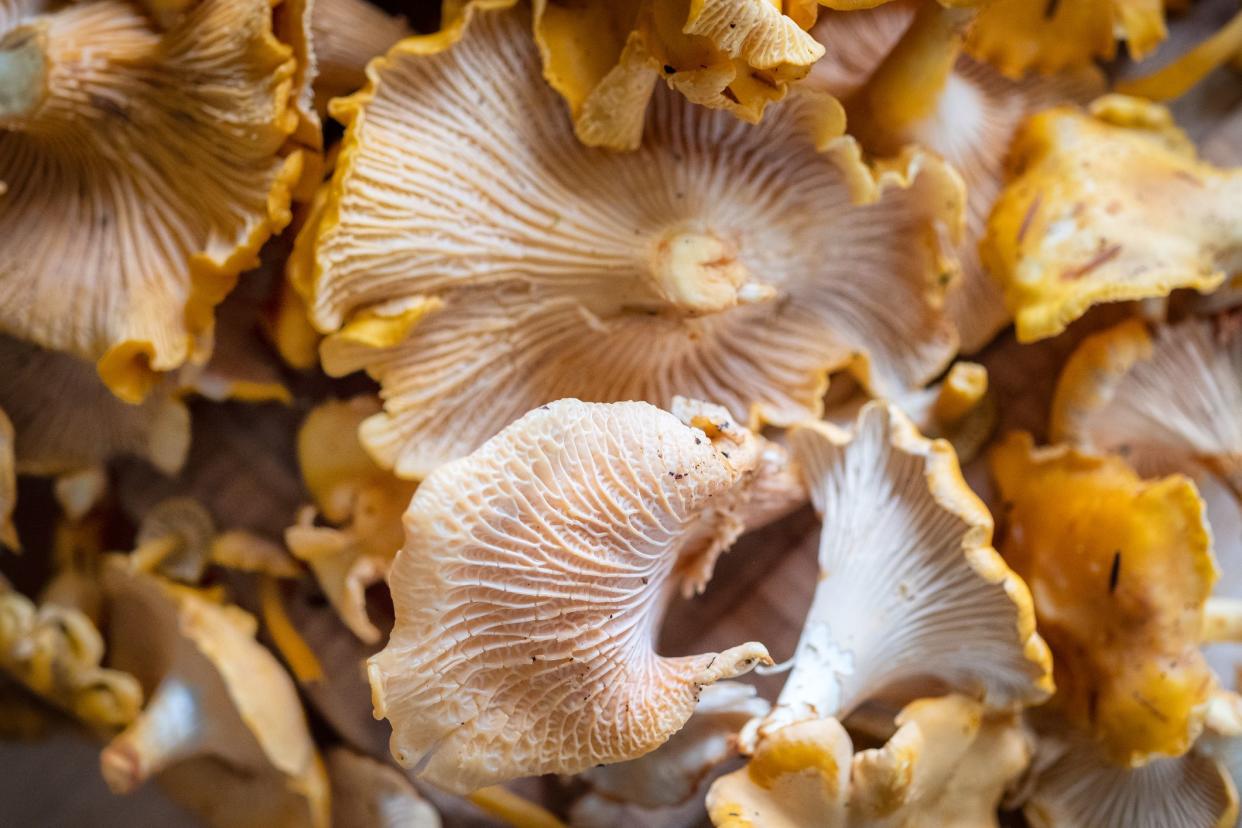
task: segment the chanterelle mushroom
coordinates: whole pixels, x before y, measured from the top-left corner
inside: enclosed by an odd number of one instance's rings
[[[327,825],[327,783],[291,679],[271,653],[254,640],[255,620],[239,608],[217,605],[193,590],[132,569],[123,558],[108,559],[102,573],[108,599],[108,633],[112,663],[138,677],[150,699],[139,717],[102,751],[101,768],[109,787],[120,793],[130,792],[147,779],[187,762],[224,780],[240,774],[240,779],[266,778],[271,798],[289,797],[282,825]],[[215,811],[224,807],[208,798],[199,803]],[[231,797],[229,790],[217,790],[215,799]]]
[[[289,188],[301,172],[301,154],[280,155],[296,120],[288,106],[295,60],[271,32],[272,4],[264,0],[200,0],[163,30],[128,1],[106,0],[63,4],[42,0],[0,1],[0,233],[6,253],[0,268],[0,330],[95,362],[108,387],[128,402],[143,399],[159,373],[207,356],[213,310],[268,236],[288,223]]]
[[[1086,454],[1064,446],[1038,450],[1026,433],[1015,433],[993,451],[992,469],[1009,514],[1003,550],[1009,563],[1030,582],[1041,628],[1055,655],[1057,692],[1052,705],[1078,730],[1088,735],[1108,760],[1121,767],[1142,765],[1159,756],[1179,756],[1188,750],[1202,729],[1206,706],[1217,683],[1199,649],[1204,638],[1205,604],[1217,575],[1202,503],[1191,481],[1179,475],[1144,482],[1121,458]]]
[[[1151,331],[1142,321],[1128,321],[1085,339],[1066,364],[1057,386],[1050,421],[1051,438],[1095,450],[1121,452],[1143,474],[1212,472],[1242,498],[1242,319],[1235,315],[1210,321],[1189,318],[1175,325],[1160,325]]]
[[[1242,269],[1242,170],[1217,168],[1198,159],[1190,141],[1174,124],[1167,109],[1136,99],[1110,95],[1093,103],[1089,113],[1058,107],[1031,117],[1017,134],[1010,160],[1015,175],[996,202],[981,250],[985,264],[1003,284],[1021,342],[1057,335],[1095,303],[1167,296],[1176,287],[1211,291],[1229,274]]]
[[[827,373],[852,366],[876,390],[922,385],[937,374],[954,352],[955,338],[938,300],[947,266],[940,237],[961,228],[962,182],[942,161],[917,151],[907,152],[875,180],[850,139],[835,140],[838,110],[814,93],[791,94],[755,126],[657,91],[642,148],[621,156],[583,147],[573,134],[557,96],[538,79],[538,60],[522,9],[480,11],[436,36],[407,39],[374,65],[369,88],[336,107],[349,126],[314,250],[312,321],[331,336],[322,353],[332,374],[365,368],[381,381],[386,412],[363,425],[364,444],[404,477],[422,477],[441,462],[463,456],[526,410],[564,396],[603,401],[643,399],[667,408],[674,393],[720,402],[739,422],[783,424],[819,415]]]
[[[12,523],[12,516],[16,506],[17,494],[17,485],[14,449],[14,432],[12,424],[4,410],[0,407],[0,547],[7,547],[11,550],[17,550],[20,545],[16,530]]]
[[[393,756],[439,786],[461,792],[522,775],[577,772],[594,765],[635,758],[656,748],[686,722],[703,687],[771,661],[762,645],[749,642],[722,652],[673,658],[657,656],[653,647],[665,604],[677,588],[677,569],[695,570],[732,528],[723,517],[750,483],[759,458],[759,442],[718,408],[700,405],[688,424],[643,402],[602,404],[560,399],[525,415],[466,458],[444,465],[422,482],[405,516],[406,542],[390,570],[396,624],[387,647],[368,661],[376,713],[393,722]]]
[[[328,750],[326,758],[328,776],[331,782],[332,824],[335,828],[440,828],[441,821],[434,807],[422,798],[409,780],[392,766],[340,747]]]
[[[919,144],[938,152],[962,174],[968,193],[966,231],[955,252],[961,267],[961,282],[948,291],[947,308],[961,339],[963,352],[980,350],[1010,319],[998,284],[983,268],[977,249],[990,211],[1003,183],[1002,166],[1015,130],[1028,114],[1061,103],[1086,103],[1104,91],[1102,75],[1090,67],[1052,77],[1033,77],[1018,81],[1008,80],[992,67],[961,54],[964,31],[973,11],[942,8],[934,2],[900,0],[869,11],[825,12],[811,32],[828,50],[803,84],[822,89],[845,101],[850,130],[870,152],[889,157],[908,144]]]
[[[803,30],[816,20],[813,2],[755,2],[751,0],[597,0],[570,4],[546,0],[534,1],[534,35],[542,54],[544,78],[568,103],[577,135],[584,144],[632,151],[642,143],[644,123],[652,93],[660,80],[696,104],[729,111],[745,120],[757,123],[769,103],[783,98],[791,82],[801,79],[825,50]]]
[[[862,410],[853,435],[825,423],[804,423],[791,432],[791,444],[823,522],[819,556],[821,577],[794,656],[792,670],[773,710],[746,739],[750,744],[794,721],[845,716],[868,698],[895,693],[909,700],[911,688],[946,688],[978,696],[997,707],[1043,700],[1051,689],[1049,653],[1036,631],[1029,591],[991,546],[992,519],[984,506],[965,484],[949,444],[922,438],[897,410],[873,402]]]

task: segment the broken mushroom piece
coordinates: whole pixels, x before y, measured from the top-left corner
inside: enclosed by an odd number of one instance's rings
[[[1089,66],[1097,59],[1112,59],[1116,53],[1117,39],[1125,39],[1130,59],[1141,60],[1167,37],[1164,14],[1165,0],[995,0],[982,9],[969,34],[968,49],[977,58],[991,63],[1007,76],[1018,79],[1032,70],[1048,75],[1078,67]]]
[[[593,0],[572,4],[535,0],[533,16],[534,35],[542,57],[544,78],[568,103],[576,135],[585,145],[632,151],[640,146],[650,98],[660,80],[695,104],[728,111],[745,121],[758,122],[768,104],[783,98],[791,83],[802,78],[825,51],[805,30],[815,20],[814,3],[782,3],[744,0],[625,0]]]
[[[143,400],[161,373],[207,357],[210,347],[213,307],[223,299],[242,270],[253,264],[261,243],[288,222],[289,190],[301,171],[301,153],[281,154],[296,120],[289,107],[294,57],[272,34],[272,5],[264,0],[199,0],[164,31],[154,26],[136,5],[109,0],[56,5],[44,0],[3,0],[0,6],[0,194],[0,236],[6,240],[6,261],[0,268],[0,330],[96,363],[106,386],[129,403]]]
[[[327,751],[326,758],[327,771],[331,784],[332,824],[335,828],[440,828],[441,821],[434,807],[422,798],[408,779],[392,766],[337,746]]]
[[[717,653],[680,657],[660,657],[653,650],[665,604],[677,591],[677,570],[689,558],[692,571],[730,526],[721,516],[749,483],[759,460],[759,444],[750,432],[702,413],[689,425],[643,402],[602,404],[560,399],[525,415],[467,457],[439,468],[420,485],[405,516],[406,541],[389,574],[397,622],[385,649],[368,661],[376,714],[393,722],[392,751],[397,760],[440,787],[463,793],[503,780],[540,773],[576,773],[595,765],[634,759],[660,746],[690,718],[703,687],[771,661],[762,645],[751,642]]]
[[[852,434],[825,423],[803,423],[790,432],[790,442],[823,523],[819,552],[820,578],[794,657],[792,669],[770,716],[752,725],[742,742],[747,747],[789,723],[810,719],[843,718],[867,700],[887,696],[898,701],[945,690],[971,694],[995,708],[1043,701],[1052,689],[1048,648],[1036,632],[1030,592],[991,546],[992,520],[986,508],[966,486],[951,447],[944,440],[926,440],[893,407],[871,402],[861,411]]]
[[[138,677],[150,700],[136,720],[103,750],[100,760],[104,779],[115,793],[129,793],[154,775],[190,762],[194,772],[183,771],[178,778],[218,778],[222,787],[206,798],[187,788],[187,798],[213,810],[229,810],[222,801],[234,797],[225,780],[236,778],[239,784],[270,786],[264,796],[281,802],[264,808],[264,815],[279,809],[282,821],[254,823],[326,826],[328,821],[327,780],[313,744],[293,682],[272,654],[254,639],[255,620],[239,608],[214,603],[195,590],[132,569],[122,556],[106,560],[102,573],[107,602],[110,662]],[[176,796],[180,785],[172,785],[169,792]]]
[[[0,580],[0,670],[42,699],[89,725],[104,730],[120,728],[132,722],[138,714],[143,700],[142,688],[134,677],[120,670],[104,668],[101,664],[104,654],[104,642],[92,621],[79,610],[47,602],[38,606]]]
[[[714,782],[707,796],[707,807],[712,823],[719,828],[837,828],[890,825],[908,828],[991,828],[998,825],[996,811],[1006,788],[1018,778],[1029,762],[1031,747],[1015,713],[990,713],[982,703],[959,694],[913,701],[896,717],[897,731],[882,747],[854,752],[852,740],[838,721],[830,718],[804,720],[778,729],[761,742],[749,765]]]
[[[1035,115],[1020,129],[1009,158],[1013,176],[996,202],[981,249],[984,262],[1004,286],[1006,301],[1015,316],[1018,340],[1028,342],[1056,335],[1096,303],[1164,297],[1178,287],[1211,291],[1242,266],[1242,169],[1220,169],[1198,159],[1191,143],[1174,124],[1167,109],[1143,101],[1114,95],[1097,100],[1087,113],[1059,107]]]
[[[1086,338],[1066,363],[1057,386],[1050,419],[1051,438],[1091,450],[1120,453],[1144,476],[1179,472],[1195,475],[1211,472],[1242,499],[1242,319],[1235,314],[1212,321],[1189,318],[1172,325],[1149,326],[1133,319]]]
[[[667,408],[676,393],[724,404],[737,422],[786,424],[819,415],[828,373],[849,368],[880,393],[922,385],[940,372],[956,348],[952,327],[939,307],[949,237],[959,228],[963,195],[958,176],[934,156],[911,150],[873,177],[850,139],[834,140],[842,123],[817,95],[792,93],[757,126],[693,105],[663,90],[654,96],[643,147],[623,156],[583,148],[560,113],[561,101],[537,78],[538,62],[521,9],[478,11],[450,31],[404,41],[373,66],[373,83],[336,107],[350,126],[314,247],[312,322],[331,335],[321,350],[325,366],[334,375],[365,368],[380,381],[386,411],[363,424],[363,442],[379,461],[403,477],[421,478],[440,463],[465,455],[525,411],[564,396],[602,401],[642,399]]]
[[[967,194],[966,231],[954,251],[961,267],[961,280],[947,292],[947,310],[957,329],[965,354],[980,350],[1010,321],[999,285],[984,269],[977,250],[990,212],[1003,183],[1003,163],[1015,132],[1026,116],[1059,103],[1085,104],[1106,90],[1102,74],[1090,67],[1051,77],[1033,77],[1017,81],[1007,79],[990,66],[962,54],[963,32],[975,11],[943,8],[934,2],[903,0],[867,11],[823,13],[812,33],[828,50],[803,83],[835,95],[845,103],[850,131],[871,154],[889,158],[911,143],[936,151],[962,174]]]
[[[298,433],[298,457],[303,479],[317,506],[303,510],[296,525],[285,530],[285,541],[293,555],[307,563],[339,617],[360,640],[377,644],[382,635],[367,615],[365,589],[372,584],[382,582],[392,561],[405,540],[402,517],[417,486],[378,467],[358,442],[358,428],[365,418],[380,411],[376,398],[365,396],[346,401],[329,401],[318,405],[307,417]],[[316,510],[333,526],[315,526]]]
[[[1113,765],[1137,767],[1158,757],[1183,755],[1198,737],[1216,681],[1199,649],[1204,637],[1205,606],[1217,575],[1202,503],[1192,483],[1180,474],[1144,482],[1121,458],[1088,454],[1065,446],[1037,450],[1028,434],[1015,432],[992,452],[992,471],[1007,509],[1007,532],[1002,548],[1008,562],[1027,579],[1035,596],[1041,630],[1055,654],[1057,693],[1051,705],[1075,728],[1089,736]]]

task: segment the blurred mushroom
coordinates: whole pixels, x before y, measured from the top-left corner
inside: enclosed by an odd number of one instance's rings
[[[192,589],[132,569],[121,557],[107,560],[101,576],[108,599],[109,650],[112,663],[138,677],[149,697],[148,703],[137,719],[105,748],[100,757],[102,774],[114,792],[127,793],[158,774],[174,798],[182,798],[215,824],[236,824],[242,813],[251,813],[244,825],[328,825],[328,784],[313,743],[293,683],[272,654],[254,640],[255,619],[235,606],[216,604]],[[263,808],[244,809],[247,790],[263,791]]]
[[[1231,60],[1242,56],[1242,11],[1213,34],[1200,43],[1154,73],[1143,77],[1129,79],[1118,84],[1116,90],[1122,93],[1162,101],[1182,96],[1214,70]]]
[[[1242,269],[1242,223],[1238,216],[1242,198],[1242,171],[1217,168],[1198,159],[1192,146],[1164,108],[1136,99],[1108,95],[1092,104],[1089,114],[1059,107],[1034,115],[1018,132],[1009,164],[1014,175],[996,203],[981,250],[985,264],[1004,285],[1007,303],[1015,315],[1018,339],[1027,342],[1058,334],[1094,304],[1166,296],[1176,288],[1216,289],[1228,274]]]
[[[922,385],[940,372],[956,349],[952,327],[939,307],[949,239],[961,227],[961,180],[938,158],[912,149],[875,171],[863,165],[857,144],[839,136],[839,108],[813,93],[792,94],[755,127],[657,91],[642,149],[622,156],[583,148],[560,115],[561,101],[537,80],[538,57],[526,36],[522,11],[481,11],[440,35],[406,40],[373,66],[374,81],[364,92],[338,105],[336,114],[350,123],[314,248],[312,322],[331,335],[321,351],[328,372],[341,375],[364,367],[381,382],[386,411],[363,424],[363,445],[402,477],[420,478],[442,462],[464,455],[529,408],[568,396],[601,401],[641,399],[666,407],[678,393],[724,404],[738,422],[784,424],[819,415],[828,373],[849,368],[880,394]]]
[[[406,541],[389,574],[397,622],[386,648],[368,661],[376,713],[393,723],[392,753],[400,762],[441,787],[462,793],[514,777],[550,772],[576,773],[594,765],[637,758],[663,743],[689,719],[703,687],[770,662],[765,648],[752,642],[717,653],[672,658],[657,656],[653,648],[666,602],[676,593],[678,567],[700,572],[699,561],[733,530],[723,518],[751,480],[761,448],[754,435],[724,419],[724,410],[701,406],[689,425],[643,402],[596,404],[563,399],[530,412],[467,457],[436,470],[420,485],[405,516]]]
[[[1102,74],[1090,67],[1051,77],[1034,77],[1017,81],[1007,79],[989,65],[961,55],[964,28],[974,14],[972,10],[944,9],[932,1],[900,0],[869,11],[823,13],[812,33],[828,50],[805,82],[844,100],[850,130],[870,152],[883,156],[895,155],[906,144],[920,144],[940,154],[962,174],[967,192],[966,232],[954,251],[961,265],[961,281],[949,290],[946,304],[966,354],[981,350],[1010,319],[1000,288],[983,267],[977,250],[990,212],[1003,183],[1003,163],[1015,132],[1027,115],[1059,103],[1086,103],[1105,90]]]
[[[571,4],[535,0],[533,30],[542,57],[544,78],[566,100],[573,118],[575,134],[586,145],[633,151],[641,145],[649,101],[660,79],[695,104],[728,111],[748,122],[759,122],[767,105],[784,97],[791,83],[802,78],[825,50],[804,30],[816,19],[812,3],[750,2],[746,0],[630,0],[621,3],[599,0]]]
[[[393,44],[412,33],[404,18],[391,16],[377,6],[363,0],[308,0],[310,29],[314,56],[315,74],[313,86],[315,110],[326,115],[329,99],[358,91],[366,82],[365,68],[371,59],[384,54]]]
[[[392,767],[344,748],[331,748],[326,755],[328,777],[331,783],[332,825],[336,828],[440,828],[441,821],[434,807],[424,800],[405,776]]]
[[[0,407],[0,546],[15,551],[20,548],[20,542],[12,521],[17,499],[17,482],[14,447],[14,431],[10,419]]]
[[[4,0],[0,11],[0,182],[0,234],[6,242],[6,262],[0,270],[0,330],[94,362],[107,387],[130,403],[144,400],[162,373],[208,357],[213,312],[268,237],[288,223],[289,190],[301,171],[301,153],[281,154],[295,122],[288,105],[295,60],[272,33],[272,5],[264,0],[199,0],[161,29],[130,3],[104,0],[58,5],[42,0]]]

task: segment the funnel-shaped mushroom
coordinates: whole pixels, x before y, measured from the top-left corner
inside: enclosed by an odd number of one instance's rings
[[[135,6],[123,0],[54,4],[45,0],[4,0],[0,5],[0,232],[7,251],[0,269],[0,330],[97,363],[107,387],[131,403],[143,399],[161,372],[207,357],[213,310],[268,237],[288,222],[289,189],[301,170],[301,153],[280,154],[296,120],[288,107],[295,60],[272,33],[272,4],[264,0],[201,0],[161,30]]]
[[[825,423],[804,423],[791,432],[790,441],[823,524],[819,555],[821,577],[793,659],[793,667],[774,709],[749,740],[798,720],[846,716],[865,700],[890,693],[904,698],[945,689],[976,695],[996,707],[1043,700],[1051,689],[1048,648],[1036,633],[1029,591],[991,546],[992,519],[983,505],[965,484],[949,444],[925,439],[893,408],[873,402],[861,411],[853,435]]]
[[[387,647],[368,661],[376,712],[393,722],[392,752],[399,761],[441,787],[460,792],[518,776],[552,772],[575,773],[597,764],[633,759],[658,747],[686,722],[703,687],[770,661],[763,646],[751,642],[717,653],[671,658],[655,654],[655,640],[666,601],[676,592],[678,568],[699,570],[700,560],[735,529],[725,517],[748,485],[759,460],[760,445],[749,432],[702,410],[689,425],[643,402],[595,404],[563,399],[530,412],[467,457],[439,468],[420,485],[405,517],[406,541],[389,574],[397,621]]]
[[[574,4],[536,0],[534,7],[534,35],[542,54],[544,78],[568,103],[577,136],[584,144],[629,151],[640,147],[650,99],[659,79],[695,104],[728,111],[745,120],[757,123],[769,103],[783,98],[791,82],[801,79],[825,50],[803,29],[815,21],[814,10],[801,3],[783,14],[782,4],[747,0],[591,0]]]
[[[989,213],[1003,183],[1002,166],[1012,138],[1021,121],[1034,112],[1062,103],[1086,103],[1104,91],[1102,75],[1090,67],[1056,76],[1009,80],[990,66],[961,54],[964,27],[973,12],[941,8],[935,2],[900,0],[869,11],[823,13],[812,33],[828,50],[803,83],[829,92],[845,101],[851,132],[873,153],[889,157],[910,143],[931,148],[955,166],[965,181],[968,196],[965,233],[955,252],[961,267],[961,281],[948,292],[947,307],[967,353],[980,349],[1010,320],[999,285],[984,271],[978,251]]]
[[[642,399],[667,408],[676,393],[724,404],[738,422],[783,424],[818,415],[827,374],[850,366],[881,392],[921,385],[939,373],[956,346],[950,324],[938,307],[946,266],[941,237],[959,228],[961,181],[937,158],[911,150],[874,180],[850,139],[835,140],[839,112],[814,93],[792,94],[755,127],[660,91],[653,102],[643,147],[619,156],[581,147],[561,113],[561,101],[537,78],[538,62],[521,10],[481,11],[440,35],[405,40],[373,67],[374,82],[336,111],[350,123],[314,250],[312,319],[321,330],[338,332],[323,345],[324,366],[334,374],[365,368],[382,383],[386,412],[363,425],[363,444],[402,477],[421,477],[443,461],[463,456],[528,409],[564,396],[603,401]]]
[[[57,353],[0,334],[0,403],[11,419],[16,435],[15,449],[17,469],[23,474],[62,475],[95,468],[118,456],[131,455],[144,459],[166,474],[175,473],[184,462],[190,443],[190,413],[167,386],[150,395],[140,406],[121,402],[103,385],[90,364],[69,355]]]
[[[957,694],[914,701],[898,714],[896,731],[883,747],[855,752],[849,735],[835,719],[812,719],[778,729],[762,742],[747,767],[716,780],[708,793],[707,806],[712,823],[720,828],[839,828],[888,825],[909,828],[990,828],[997,825],[996,812],[1003,793],[1027,766],[1031,748],[1014,714],[989,715],[980,702]]]
[[[1204,633],[1205,605],[1217,575],[1202,503],[1191,481],[1179,475],[1144,482],[1119,458],[1086,454],[1064,447],[1036,450],[1029,435],[1016,432],[993,451],[992,470],[1009,513],[1004,552],[1008,561],[1031,583],[1042,631],[1056,658],[1054,707],[1078,730],[1096,742],[1102,755],[1118,766],[1138,766],[1159,757],[1185,754],[1202,730],[1205,711],[1217,683],[1199,649]]]
[[[383,579],[404,538],[402,517],[417,484],[400,480],[377,466],[358,442],[358,429],[363,419],[378,412],[378,401],[368,396],[346,401],[328,401],[316,407],[307,417],[298,434],[298,458],[304,480],[322,517],[339,528],[314,525],[314,508],[304,512],[299,523],[285,531],[285,541],[292,553],[309,564],[330,603],[349,629],[363,641],[376,644],[382,635],[366,615],[365,588]]]
[[[1223,317],[1217,322],[1193,319],[1149,329],[1140,321],[1128,321],[1085,339],[1066,364],[1057,386],[1050,421],[1051,438],[1094,450],[1122,453],[1143,475],[1211,471],[1242,498],[1242,329],[1237,318]]]
[[[327,822],[327,781],[313,745],[294,684],[271,653],[254,640],[255,620],[237,607],[217,605],[193,590],[134,570],[121,558],[112,558],[103,569],[104,587],[108,597],[108,632],[112,662],[138,677],[150,699],[139,717],[102,751],[101,768],[108,785],[119,794],[131,791],[150,777],[191,761],[195,771],[182,773],[181,779],[209,773],[222,780],[265,778],[270,798],[287,797],[283,824],[324,826]],[[233,798],[223,781],[224,790],[214,791],[214,799]]]
[[[1002,283],[1022,342],[1057,335],[1095,303],[1167,296],[1174,288],[1214,289],[1231,273],[1242,269],[1242,169],[1220,169],[1199,160],[1187,137],[1173,124],[1168,110],[1136,99],[1111,96],[1095,101],[1089,114],[1057,107],[1032,117],[1019,131],[1009,159],[1015,174],[995,204],[981,250],[985,264]]]
[[[11,422],[4,410],[0,407],[0,547],[7,547],[11,550],[19,549],[20,543],[12,520],[17,498],[17,486],[14,444],[14,430]]]
[[[1117,39],[1125,38],[1130,58],[1140,59],[1156,47],[1167,35],[1164,17],[1164,0],[995,0],[982,10],[970,33],[969,48],[977,58],[991,62],[1004,74],[1017,78],[1032,70],[1047,74],[1089,65],[1097,58],[1110,59],[1115,55]]]
[[[103,729],[121,728],[133,721],[142,706],[142,688],[134,677],[119,670],[103,668],[104,643],[93,623],[79,610],[48,603],[38,607],[22,595],[0,582],[0,670],[40,697],[89,725]]]

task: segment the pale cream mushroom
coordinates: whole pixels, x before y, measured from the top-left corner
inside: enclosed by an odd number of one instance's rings
[[[566,399],[547,404],[521,418],[467,457],[441,467],[421,484],[405,516],[406,543],[389,572],[397,623],[386,648],[368,661],[376,714],[393,722],[393,756],[430,782],[459,793],[527,774],[579,772],[594,765],[633,759],[656,748],[684,725],[704,687],[770,661],[763,646],[751,642],[717,653],[678,657],[657,656],[654,643],[666,602],[677,592],[679,570],[696,571],[734,529],[725,519],[754,476],[762,448],[753,435],[728,420],[724,410],[699,404],[690,425],[643,402],[589,403]]]
[[[440,828],[441,820],[434,807],[421,797],[409,780],[392,766],[338,746],[326,752],[327,773],[331,783],[332,825],[336,828]]]
[[[525,411],[564,396],[601,401],[641,399],[666,408],[677,393],[723,404],[738,422],[785,424],[819,415],[828,373],[850,369],[880,394],[922,385],[939,374],[955,350],[955,337],[939,301],[954,268],[946,253],[961,221],[964,196],[960,179],[937,157],[912,149],[877,171],[864,166],[856,143],[840,137],[839,106],[812,92],[790,95],[754,126],[659,90],[652,102],[642,148],[619,156],[580,146],[555,94],[538,79],[539,63],[522,9],[482,9],[435,36],[406,39],[372,67],[373,82],[334,109],[350,126],[313,245],[306,245],[311,320],[330,336],[321,350],[326,369],[335,375],[364,368],[381,382],[385,411],[363,424],[363,442],[378,459],[403,477],[420,478],[442,462],[463,456]]]
[[[255,619],[236,607],[214,603],[198,591],[135,570],[121,557],[108,559],[102,573],[106,595],[110,662],[138,677],[149,699],[140,716],[101,753],[101,770],[111,790],[125,794],[157,774],[173,796],[183,796],[214,825],[328,825],[328,785],[293,684],[275,657],[254,639]],[[265,795],[247,803],[260,790]]]
[[[17,480],[14,447],[14,431],[10,419],[0,407],[0,547],[7,547],[11,550],[20,549],[20,542],[12,518],[16,506],[17,496]]]

